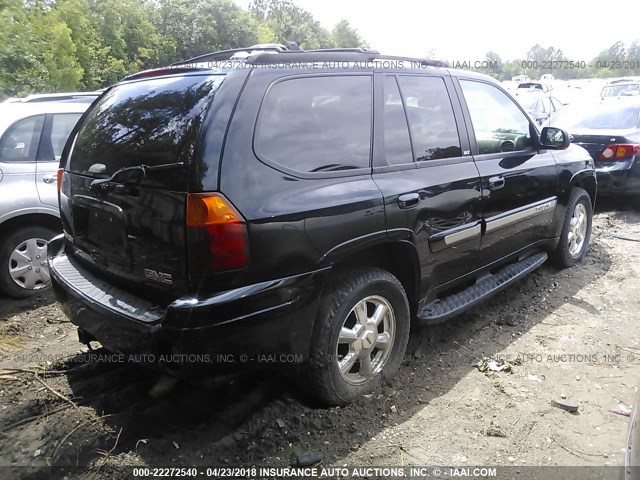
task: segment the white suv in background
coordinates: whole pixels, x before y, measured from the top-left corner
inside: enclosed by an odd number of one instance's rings
[[[50,285],[46,253],[47,242],[61,230],[59,215],[56,180],[57,171],[63,148],[70,133],[80,117],[96,97],[98,93],[80,98],[61,97],[15,100],[0,104],[0,290],[13,297],[25,298]]]

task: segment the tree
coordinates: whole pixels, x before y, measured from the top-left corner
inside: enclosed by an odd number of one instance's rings
[[[336,24],[331,33],[331,37],[335,46],[343,48],[346,47],[358,47],[363,46],[363,41],[357,31],[350,26],[349,22],[345,20],[341,20],[338,24]]]
[[[284,44],[288,41],[296,41],[301,48],[306,49],[328,48],[335,47],[335,43],[331,35],[327,30],[323,29],[310,13],[297,6],[289,0],[254,0],[249,7],[249,9],[257,21],[262,24],[266,24],[273,33],[274,41]]]

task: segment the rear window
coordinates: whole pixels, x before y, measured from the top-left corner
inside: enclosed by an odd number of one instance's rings
[[[603,88],[601,96],[603,97],[620,96],[627,96],[640,95],[640,84],[623,84],[621,85],[608,86]]]
[[[551,124],[556,127],[562,128],[568,131],[584,129],[593,130],[607,130],[628,129],[635,128],[638,124],[640,116],[640,106],[636,104],[634,105],[621,105],[618,100],[612,100],[597,104],[592,104],[571,106],[562,110],[552,119]]]
[[[541,97],[535,96],[519,96],[518,95],[517,100],[520,104],[525,110],[533,110],[536,106],[540,98]]]
[[[152,166],[169,164],[189,160],[194,151],[198,134],[212,96],[223,81],[224,75],[195,75],[191,76],[157,78],[117,86],[105,94],[91,110],[80,128],[68,166],[71,171],[88,175],[107,176],[124,167],[143,165]]]

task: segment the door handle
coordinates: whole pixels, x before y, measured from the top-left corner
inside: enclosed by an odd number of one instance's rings
[[[54,176],[46,176],[42,179],[44,183],[51,184],[57,181],[57,178]]]
[[[504,177],[500,176],[497,176],[489,178],[488,183],[488,188],[491,190],[497,190],[503,188],[505,184],[505,180]]]
[[[404,209],[411,208],[417,206],[420,200],[420,196],[419,193],[412,193],[408,194],[400,195],[398,199],[399,208]]]

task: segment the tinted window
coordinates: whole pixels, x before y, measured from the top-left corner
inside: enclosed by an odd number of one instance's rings
[[[51,130],[51,145],[54,157],[56,161],[59,161],[62,154],[62,151],[69,136],[73,128],[81,116],[78,112],[77,114],[57,114],[53,115]]]
[[[532,143],[530,133],[530,123],[527,117],[507,95],[493,85],[474,81],[461,80],[460,82],[470,114],[477,143],[480,154],[497,153],[505,151],[520,150],[530,147]]]
[[[570,131],[584,129],[595,130],[628,129],[635,128],[639,125],[640,107],[636,104],[621,105],[618,100],[610,101],[606,100],[599,104],[587,103],[583,105],[572,105],[563,109],[551,120],[552,125]]]
[[[384,133],[383,137],[385,158],[387,164],[393,165],[413,162],[409,132],[406,117],[397,83],[394,77],[386,76],[384,78],[384,124],[383,122]]]
[[[443,79],[438,77],[401,76],[398,78],[408,118],[416,161],[437,159],[461,156],[461,150],[457,127],[450,99]]]
[[[264,100],[258,117],[255,141],[256,152],[261,158],[299,172],[319,172],[338,171],[369,167],[372,111],[371,76],[327,76],[290,79],[272,85]]]
[[[144,164],[150,166],[189,160],[194,152],[196,139],[212,96],[225,76],[195,76],[165,77],[130,83],[117,86],[105,94],[92,109],[80,128],[69,165],[71,170],[87,174],[93,164],[102,164],[106,166],[105,176],[121,168]]]
[[[44,119],[44,115],[39,115],[20,120],[11,125],[6,131],[0,141],[0,160],[5,161],[11,160],[24,161],[35,160],[35,155]]]

